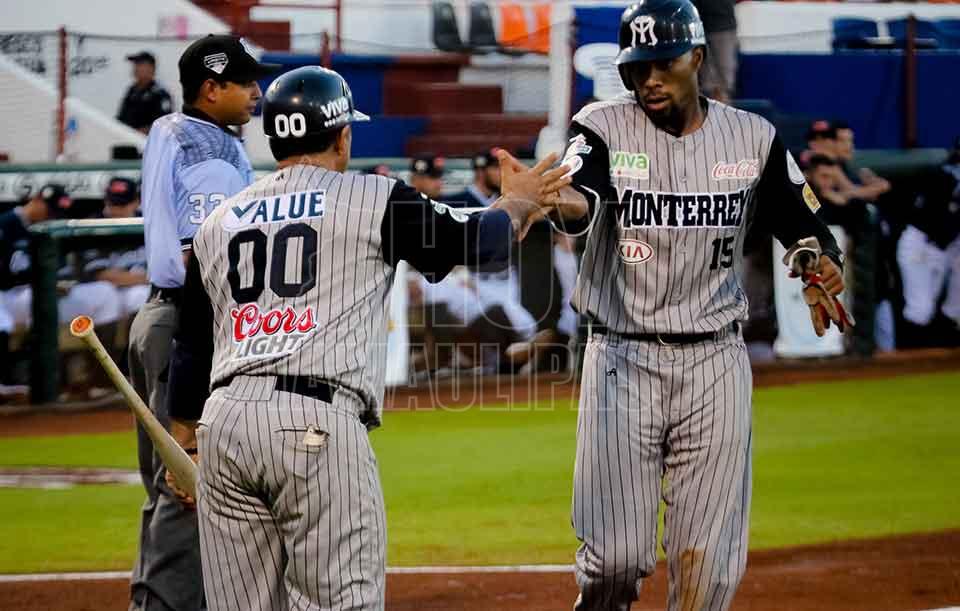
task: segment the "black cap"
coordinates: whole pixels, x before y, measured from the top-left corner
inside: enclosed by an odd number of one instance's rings
[[[813,122],[807,132],[807,142],[819,138],[836,139],[836,135],[837,127],[830,121],[824,119],[820,119]]]
[[[184,85],[198,85],[208,79],[213,79],[219,82],[245,83],[269,76],[279,71],[283,67],[277,64],[261,64],[255,57],[252,49],[245,40],[237,36],[211,34],[192,43],[181,56],[179,62],[180,82]]]
[[[134,63],[149,63],[153,65],[157,63],[154,55],[147,51],[142,51],[135,54],[127,55],[126,59]]]
[[[445,158],[436,156],[419,156],[413,158],[410,168],[411,173],[415,175],[425,175],[434,178],[440,178],[444,175],[445,165]]]
[[[491,148],[493,149],[476,154],[471,161],[473,169],[480,169],[493,166],[499,166],[499,160],[495,154],[501,149],[497,148]]]
[[[137,199],[138,195],[137,184],[131,179],[120,177],[111,178],[106,189],[105,198],[108,202],[114,205],[126,205]]]
[[[73,201],[63,185],[51,183],[42,186],[31,198],[39,198],[43,200],[47,206],[49,215],[54,218],[58,218],[64,216],[73,204]]]

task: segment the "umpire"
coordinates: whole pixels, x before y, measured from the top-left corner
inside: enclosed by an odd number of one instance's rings
[[[156,119],[149,133],[143,160],[142,205],[149,280],[151,284],[150,297],[135,318],[130,331],[129,368],[133,385],[166,427],[169,421],[165,401],[172,330],[176,324],[186,263],[191,255],[192,238],[204,219],[217,205],[253,182],[253,170],[239,137],[230,127],[247,123],[262,94],[256,80],[275,72],[275,66],[259,64],[241,38],[227,35],[211,35],[189,45],[178,62],[185,103],[182,111]],[[205,608],[196,517],[194,510],[178,502],[165,482],[165,471],[146,432],[138,425],[138,452],[141,475],[147,494],[142,510],[139,552],[131,579],[131,610],[192,611]]]

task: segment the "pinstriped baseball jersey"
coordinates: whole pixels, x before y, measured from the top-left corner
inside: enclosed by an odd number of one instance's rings
[[[715,331],[747,316],[746,299],[742,284],[744,242],[762,204],[770,215],[781,203],[788,214],[773,220],[774,232],[782,240],[796,241],[783,219],[800,214],[810,215],[818,206],[795,163],[777,138],[773,126],[761,117],[711,100],[706,102],[706,117],[700,129],[678,138],[654,126],[630,92],[615,99],[588,105],[574,117],[570,143],[564,158],[575,170],[575,187],[596,203],[573,303],[577,310],[618,333],[685,333]],[[783,191],[790,184],[796,193]]]
[[[384,384],[386,352],[386,309],[397,263],[404,259],[433,282],[441,279],[458,265],[476,266],[507,261],[513,237],[510,217],[502,210],[492,209],[468,215],[429,199],[400,181],[375,175],[344,174],[313,166],[293,165],[266,176],[227,201],[210,215],[194,238],[195,256],[188,267],[182,309],[196,315],[181,318],[170,374],[182,381],[171,385],[172,416],[197,419],[209,387],[218,387],[237,375],[264,376],[301,376],[323,380],[358,395],[365,407],[359,418],[370,427],[379,424]]]
[[[386,342],[385,315],[394,271],[381,256],[381,223],[395,180],[378,175],[343,174],[311,166],[292,166],[262,178],[214,211],[195,237],[194,248],[201,265],[203,282],[214,308],[214,354],[211,382],[214,386],[238,374],[317,376],[357,392],[372,412],[363,416],[363,421],[379,421],[379,398],[383,395]]]

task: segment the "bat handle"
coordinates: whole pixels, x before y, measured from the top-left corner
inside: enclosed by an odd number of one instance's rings
[[[90,317],[81,315],[75,318],[70,325],[70,333],[80,339],[87,345],[106,372],[154,443],[154,447],[169,470],[175,474],[179,486],[196,499],[197,468],[191,459],[160,423],[117,366],[94,331],[94,323]]]

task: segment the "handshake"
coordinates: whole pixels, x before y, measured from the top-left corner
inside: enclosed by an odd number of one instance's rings
[[[580,219],[590,212],[585,198],[569,186],[572,181],[571,168],[565,165],[553,168],[559,156],[553,152],[530,168],[502,149],[497,153],[501,170],[502,196],[491,206],[505,211],[510,217],[517,240],[522,240],[533,223],[552,216],[554,220],[570,221]]]

